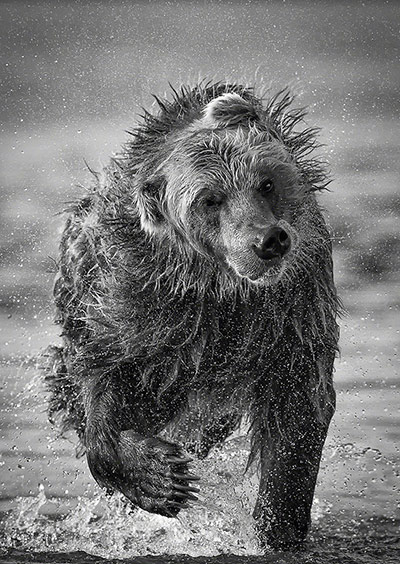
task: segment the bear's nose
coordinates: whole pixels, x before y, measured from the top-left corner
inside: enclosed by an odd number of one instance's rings
[[[274,226],[269,229],[262,242],[259,246],[255,245],[251,246],[259,258],[263,260],[267,260],[275,258],[281,258],[289,251],[291,244],[290,236],[284,229],[278,226]]]

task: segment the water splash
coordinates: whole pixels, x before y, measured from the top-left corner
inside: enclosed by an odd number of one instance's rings
[[[75,506],[65,512],[65,500],[58,498],[47,498],[42,484],[36,496],[16,499],[14,508],[3,520],[1,537],[3,546],[33,550],[71,551],[82,550],[101,556],[122,558],[136,555],[184,553],[193,556],[211,556],[226,552],[238,554],[260,554],[252,522],[251,511],[254,504],[258,479],[255,472],[243,475],[249,449],[239,445],[237,440],[231,440],[220,450],[215,450],[206,461],[197,461],[195,472],[200,475],[203,485],[201,499],[188,510],[181,512],[177,519],[170,519],[134,508],[121,496],[115,493],[111,498],[99,491],[93,498],[83,496],[75,499]],[[62,514],[54,516],[55,511]]]
[[[18,515],[17,513],[15,524],[18,529],[22,531],[28,531],[34,524],[38,518],[40,508],[47,503],[44,485],[43,484],[39,484],[37,496],[31,497],[21,497],[16,499],[19,506]]]
[[[68,552],[79,550],[109,558],[126,558],[143,555],[170,554],[185,554],[195,557],[232,553],[238,555],[260,555],[251,515],[258,484],[258,477],[255,468],[244,474],[249,448],[247,437],[237,437],[226,442],[222,448],[213,450],[207,460],[195,462],[195,471],[201,478],[202,487],[200,500],[173,520],[134,508],[121,496],[115,493],[111,498],[99,490],[94,496],[82,496],[69,500],[70,506],[62,498],[47,498],[44,486],[40,485],[36,496],[18,498],[12,511],[3,518],[1,537],[3,546],[30,550]],[[398,485],[399,474],[395,461],[389,460],[377,448],[359,448],[352,443],[333,443],[326,448],[322,464],[322,472],[326,471],[336,480],[344,466],[347,475],[349,471],[348,464],[353,465],[355,474],[365,473],[378,464],[391,472],[386,474],[386,486]],[[333,501],[317,495],[313,507],[314,532],[310,538],[342,538],[345,533],[350,541],[358,538],[356,529],[371,521],[372,515],[366,518],[362,511],[357,514],[335,510]]]

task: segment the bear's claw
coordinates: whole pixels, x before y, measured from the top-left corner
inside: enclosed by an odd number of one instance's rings
[[[175,488],[182,491],[183,492],[198,492],[200,491],[199,488],[196,488],[188,486],[175,485]]]
[[[196,493],[200,491],[199,489],[188,485],[188,482],[192,480],[199,480],[200,478],[188,472],[186,472],[188,463],[193,461],[193,459],[185,455],[180,451],[173,456],[169,455],[167,459],[170,465],[174,466],[178,466],[178,472],[171,471],[169,475],[172,480],[172,492],[167,498],[167,506],[171,508],[180,510],[188,507],[187,501],[196,501],[199,499],[190,492]],[[170,516],[175,516],[177,512],[175,514]]]
[[[169,475],[172,477],[178,480],[197,481],[201,478],[197,476],[192,474],[181,474],[173,473]]]
[[[168,456],[168,461],[173,464],[186,464],[193,461],[193,458],[187,457]]]
[[[197,488],[189,488],[188,487],[186,491],[181,491],[182,487],[178,485],[174,484],[174,492],[168,496],[168,499],[172,499],[175,497],[182,498],[183,500],[187,499],[191,500],[196,501],[199,499],[191,493],[189,492],[192,491],[197,492],[201,491]]]
[[[167,507],[174,508],[178,509],[179,512],[179,510],[187,508],[189,506],[185,503],[181,503],[173,501],[168,501],[167,503]],[[165,515],[171,517],[175,517],[177,513],[177,512],[172,513],[170,512],[165,512]]]

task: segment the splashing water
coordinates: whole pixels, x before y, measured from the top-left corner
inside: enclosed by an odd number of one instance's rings
[[[210,556],[229,551],[238,554],[260,554],[252,524],[251,508],[254,503],[258,480],[255,472],[243,475],[248,453],[241,438],[227,442],[222,450],[217,450],[205,461],[197,461],[195,470],[201,477],[203,486],[200,500],[190,510],[181,512],[177,519],[170,519],[133,508],[122,496],[115,494],[110,498],[100,491],[92,497],[78,497],[74,508],[67,513],[54,517],[51,506],[58,506],[58,512],[64,500],[46,497],[44,485],[40,485],[38,495],[31,497],[18,497],[14,508],[3,521],[3,546],[20,547],[35,550],[73,551],[78,549],[108,557],[126,557],[134,555],[169,553],[184,553],[194,556],[201,554]]]
[[[194,462],[195,470],[201,478],[202,487],[200,500],[173,520],[133,508],[122,496],[114,494],[111,498],[98,490],[93,497],[79,496],[71,501],[76,505],[68,508],[64,498],[46,497],[45,486],[41,485],[36,496],[17,498],[14,509],[3,518],[1,544],[5,547],[36,551],[51,551],[71,553],[78,550],[108,558],[130,558],[141,555],[186,554],[195,557],[202,555],[210,557],[230,553],[253,559],[242,561],[256,562],[261,553],[258,547],[251,516],[258,484],[257,472],[254,468],[244,475],[249,448],[247,437],[237,436],[212,452],[207,460]],[[335,500],[326,501],[317,496],[313,506],[313,529],[310,537],[308,554],[328,549],[327,558],[338,550],[355,545],[366,554],[367,559],[354,561],[371,563],[376,562],[367,553],[376,551],[376,538],[381,544],[383,535],[389,549],[395,543],[397,522],[392,518],[375,516],[367,511],[369,490],[375,483],[373,477],[359,496],[349,490],[346,495],[352,499],[355,511],[349,513],[348,504],[346,510],[335,508]],[[400,490],[400,474],[395,463],[373,448],[357,448],[353,443],[329,444],[325,451],[320,473],[329,473],[332,482],[337,484],[344,471],[349,480],[357,476],[358,481],[371,472],[371,468],[378,469],[383,488],[392,488],[393,494]],[[360,507],[360,500],[364,501],[364,507]],[[353,562],[344,558],[341,562]]]

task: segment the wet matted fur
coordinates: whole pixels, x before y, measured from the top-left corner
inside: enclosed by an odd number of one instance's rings
[[[86,196],[70,207],[61,242],[59,269],[53,289],[65,346],[51,349],[47,380],[51,393],[50,418],[60,420],[62,429],[76,428],[88,458],[89,467],[100,485],[122,491],[132,502],[147,510],[173,517],[194,496],[184,448],[203,457],[215,443],[222,441],[239,425],[243,415],[249,416],[252,445],[249,464],[258,458],[262,476],[254,515],[261,543],[276,547],[287,546],[302,541],[308,530],[311,505],[322,448],[334,407],[332,372],[338,337],[336,320],[338,305],[332,274],[331,240],[314,194],[328,185],[324,167],[313,155],[317,130],[303,127],[304,110],[291,109],[292,99],[287,90],[270,99],[257,97],[252,88],[220,83],[173,91],[171,101],[158,99],[158,115],[146,113],[124,149],[94,181]]]

